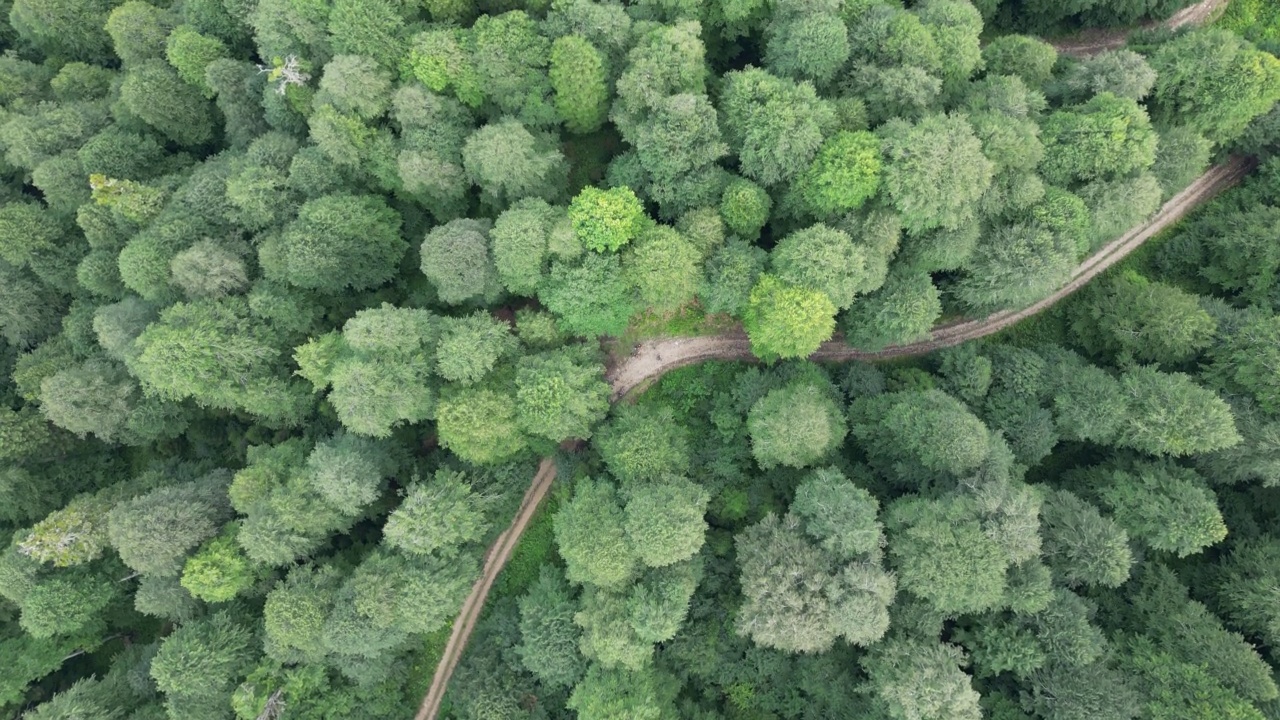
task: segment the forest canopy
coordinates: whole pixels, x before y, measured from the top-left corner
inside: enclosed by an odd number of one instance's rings
[[[558,479],[494,588],[445,700],[444,718],[1101,720],[1280,717],[1274,671],[1280,543],[1272,534],[1280,409],[1275,231],[1280,218],[1278,19],[1265,2],[1237,0],[1217,26],[1134,32],[1126,46],[1077,57],[1040,38],[1162,20],[1188,4],[1180,0],[823,0],[635,0],[0,0],[0,532],[0,714],[31,719],[235,720],[407,717],[424,695],[456,616],[493,543],[519,509],[540,458],[554,458]],[[1231,154],[1264,161],[1246,187],[1222,197],[1142,255],[1013,334],[894,364],[814,365],[803,360],[828,341],[871,351],[918,341],[943,321],[1024,307],[1060,289],[1078,265]],[[715,363],[673,372],[642,396],[617,403],[608,372],[644,338],[742,331],[758,364]]]

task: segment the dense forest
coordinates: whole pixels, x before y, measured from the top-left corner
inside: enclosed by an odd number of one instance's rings
[[[557,458],[557,484],[498,581],[445,700],[447,718],[1041,720],[1280,718],[1272,650],[1280,641],[1280,535],[1268,534],[1280,472],[1280,163],[1280,15],[1269,0],[1235,0],[1215,25],[1169,32],[1151,24],[1189,4],[1180,0],[421,0],[0,0],[0,530],[0,715],[38,720],[405,719],[419,703],[487,548],[514,514],[542,456]],[[802,360],[834,337],[868,351],[921,339],[940,321],[1028,305],[1060,288],[1080,260],[1144,220],[1216,161],[1236,153],[1263,159],[1255,176],[1056,309],[995,339],[885,365],[815,365]],[[643,338],[742,327],[760,364],[711,363],[676,371],[633,401],[612,404],[604,370]],[[1141,23],[1126,47],[1079,59],[1059,54],[1043,37]]]

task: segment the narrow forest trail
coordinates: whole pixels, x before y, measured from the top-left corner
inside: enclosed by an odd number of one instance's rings
[[[1059,53],[1079,57],[1087,57],[1124,46],[1130,33],[1135,28],[1122,28],[1110,30],[1102,29],[1084,31],[1066,38],[1050,41]],[[1198,25],[1205,24],[1230,2],[1230,0],[1203,0],[1198,3],[1184,8],[1163,21],[1143,23],[1137,29],[1149,29],[1161,27],[1173,30],[1189,25]]]
[[[427,694],[424,698],[414,720],[434,719],[439,711],[449,681],[460,660],[469,638],[484,607],[490,589],[511,555],[557,475],[557,469],[553,458],[545,458],[524,496],[517,512],[508,528],[502,532],[487,551],[481,575],[474,585],[453,625],[451,633]]]
[[[878,360],[919,355],[989,335],[1045,310],[1077,290],[1191,211],[1237,184],[1258,165],[1255,158],[1236,157],[1209,170],[1171,199],[1152,217],[1086,258],[1073,272],[1069,281],[1057,292],[1022,310],[997,312],[982,318],[945,324],[934,329],[927,340],[872,352],[856,350],[835,339],[824,344],[808,359],[819,362],[845,362],[855,360]],[[488,593],[556,477],[556,466],[551,458],[544,459],[509,527],[496,539],[486,555],[483,571],[458,615],[429,690],[414,720],[435,720],[449,682],[485,604]],[[606,377],[612,389],[611,400],[616,402],[638,388],[675,369],[709,360],[755,361],[747,336],[741,331],[711,336],[662,339],[641,343],[625,361],[614,368]]]

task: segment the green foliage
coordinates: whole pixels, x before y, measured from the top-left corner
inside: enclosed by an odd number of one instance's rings
[[[130,0],[112,10],[103,27],[111,37],[116,55],[126,64],[136,64],[151,59],[164,57],[166,39],[178,24],[178,18],[169,11],[140,0]]]
[[[970,685],[970,677],[961,669],[968,661],[962,648],[931,640],[920,640],[898,637],[878,647],[863,659],[862,664],[877,695],[888,709],[888,716],[897,720],[940,720],[947,718],[958,720],[976,720],[984,716],[978,704],[978,694]]]
[[[479,297],[490,298],[499,292],[497,275],[489,256],[487,236],[491,226],[488,220],[457,219],[436,227],[427,234],[420,248],[421,270],[433,284],[440,299],[448,304],[461,304]]]
[[[198,89],[184,82],[173,68],[160,59],[150,59],[139,63],[127,71],[120,90],[121,103],[133,114],[174,142],[186,146],[200,145],[212,139],[214,130],[211,108]]]
[[[228,611],[221,611],[183,625],[164,639],[150,664],[150,674],[159,690],[165,693],[171,716],[203,711],[227,703],[233,690],[250,668],[253,661],[253,633]]]
[[[657,480],[665,476],[686,474],[690,466],[691,451],[686,430],[676,422],[670,410],[664,407],[643,405],[637,406],[624,405],[615,409],[612,418],[597,430],[595,444],[611,474],[624,483],[633,484]]]
[[[544,565],[537,581],[520,600],[520,627],[521,643],[516,649],[524,667],[550,688],[565,688],[573,686],[585,671],[586,663],[578,649],[580,631],[573,621],[575,607],[563,575],[549,565]]]
[[[518,422],[525,432],[557,442],[571,438],[589,438],[595,424],[602,420],[608,409],[609,389],[598,366],[585,362],[584,358],[567,349],[526,356],[518,362],[515,381]]]
[[[1022,35],[1003,35],[988,43],[982,50],[983,59],[987,73],[998,75],[1013,75],[1021,77],[1029,87],[1039,87],[1052,77],[1053,68],[1058,56],[1056,49],[1051,45],[1039,39]]]
[[[207,542],[195,553],[188,558],[184,566],[180,584],[195,597],[208,602],[226,602],[250,589],[258,578],[251,562],[237,542],[236,537],[238,525],[228,524],[222,533]]]
[[[972,126],[963,115],[935,115],[926,117],[914,125],[898,120],[887,123],[879,130],[886,158],[883,174],[884,185],[908,232],[916,233],[940,227],[954,230],[973,216],[973,206],[990,185],[995,166],[982,154],[981,142],[974,136]]]
[[[720,213],[729,229],[744,239],[753,239],[759,235],[761,229],[767,223],[772,203],[767,193],[756,184],[748,180],[739,178],[732,181],[725,187],[720,203]]]
[[[593,187],[586,187],[569,204],[569,217],[575,232],[587,248],[597,252],[616,251],[636,237],[642,229],[643,207],[633,191],[626,187],[603,190]]]
[[[820,291],[792,286],[769,274],[762,274],[751,289],[743,316],[743,324],[751,341],[752,351],[756,356],[767,361],[779,359],[804,357],[812,353],[834,333],[836,307],[828,295]]]
[[[637,569],[637,558],[624,530],[625,515],[618,501],[616,490],[609,481],[584,478],[575,482],[572,498],[559,509],[554,519],[554,533],[559,554],[565,560],[566,576],[572,582],[608,588],[622,587],[633,577]]]
[[[454,556],[463,545],[479,540],[488,529],[485,512],[488,499],[472,491],[466,474],[441,469],[428,481],[413,484],[398,507],[390,515],[384,528],[386,543],[407,552],[422,555],[433,553],[446,557]]]
[[[827,135],[834,129],[835,113],[831,105],[817,95],[812,85],[781,79],[763,70],[752,68],[725,74],[721,108],[726,140],[738,157],[741,173],[765,186],[772,186],[794,177],[809,167]]]
[[[606,119],[608,110],[608,88],[606,82],[605,58],[588,40],[579,35],[567,35],[557,38],[552,44],[550,53],[549,80],[555,95],[555,107],[567,130],[573,133],[583,134],[597,131]]]
[[[671,312],[693,299],[701,276],[699,267],[700,255],[695,247],[681,234],[670,227],[655,225],[642,233],[622,254],[622,270],[624,280],[635,289],[640,304],[658,312]]]
[[[216,534],[230,513],[226,490],[231,475],[225,471],[216,471],[196,481],[163,487],[121,503],[112,508],[108,517],[108,537],[122,560],[138,572],[159,575],[178,575],[183,568],[186,553]]]
[[[1150,167],[1154,161],[1159,138],[1152,128],[1146,112],[1136,101],[1104,91],[1083,105],[1057,111],[1047,117],[1042,126],[1046,157],[1040,171],[1050,183],[1065,186],[1073,182],[1115,178]]]
[[[1101,515],[1096,508],[1068,491],[1057,490],[1046,493],[1041,516],[1044,557],[1059,578],[1069,586],[1086,585],[1117,587],[1128,578],[1133,561],[1127,533],[1112,520]]]
[[[1163,45],[1150,58],[1158,77],[1154,94],[1157,118],[1166,122],[1177,120],[1215,142],[1222,143],[1237,138],[1253,118],[1266,112],[1280,97],[1280,60],[1230,32],[1218,29],[1194,30]]]
[[[484,126],[468,137],[462,149],[463,164],[469,181],[479,187],[482,197],[497,207],[504,207],[524,198],[535,197],[553,201],[563,193],[567,168],[564,158],[558,148],[546,138],[533,135],[518,121],[510,118]]]
[[[843,440],[846,430],[841,410],[819,386],[807,383],[800,383],[773,390],[752,405],[747,420],[753,455],[760,468],[768,469],[781,465],[797,468],[807,467],[820,462],[832,452]]]
[[[625,515],[624,526],[634,553],[643,564],[649,567],[666,567],[691,558],[702,546],[707,526],[703,516],[710,498],[705,489],[684,478],[669,477],[662,480],[641,485],[629,490],[624,510]]]
[[[527,448],[527,439],[519,429],[515,407],[510,393],[481,386],[476,386],[442,393],[436,411],[437,430],[441,444],[466,461],[475,464],[495,464],[509,459]]]
[[[1228,406],[1213,392],[1198,385],[1188,375],[1181,373],[1162,373],[1150,367],[1139,367],[1125,373],[1121,379],[1122,392],[1129,402],[1129,410],[1116,444],[1152,454],[1178,456],[1208,452],[1228,448],[1241,442]]]
[[[765,251],[743,240],[730,240],[715,253],[706,264],[706,272],[698,291],[699,301],[708,312],[741,313],[748,301],[752,289],[764,268],[767,257]]]
[[[211,96],[213,92],[206,79],[206,68],[212,63],[227,56],[229,51],[224,43],[216,37],[204,35],[188,25],[182,25],[175,29],[167,39],[165,57],[183,80],[192,85],[204,89],[207,96]]]
[[[366,289],[386,282],[395,272],[408,246],[400,235],[400,216],[379,197],[366,195],[332,195],[309,201],[299,209],[298,217],[278,235],[272,235],[259,246],[259,259],[266,277],[309,289],[335,293],[345,289]]]
[[[856,209],[876,194],[879,188],[881,165],[881,141],[868,131],[852,132],[842,131],[828,139],[820,149],[812,164],[799,181],[801,192],[810,210],[819,216],[828,216]]]
[[[1214,496],[1196,472],[1175,466],[1150,464],[1135,467],[1133,472],[1115,471],[1110,475],[1110,482],[1098,491],[1102,501],[1111,511],[1114,518],[1129,534],[1157,550],[1172,552],[1180,558],[1195,553],[1226,538],[1227,531]]]
[[[548,237],[552,231],[552,226],[562,214],[542,200],[535,198],[527,198],[516,203],[498,216],[489,234],[495,267],[503,286],[511,293],[521,295],[533,295],[547,271]]]
[[[623,277],[619,260],[616,255],[604,255],[589,253],[575,265],[553,260],[548,280],[539,288],[538,299],[556,315],[561,328],[570,334],[591,337],[622,334],[635,309],[629,288]]]
[[[515,351],[517,343],[507,324],[496,320],[483,313],[479,313],[461,318],[447,318],[436,352],[436,369],[438,374],[447,381],[470,385],[481,380],[491,371],[499,360]]]
[[[772,252],[770,257],[773,274],[780,280],[790,285],[822,292],[839,309],[848,309],[858,293],[867,290],[871,281],[866,272],[867,256],[865,249],[855,244],[846,232],[819,224],[783,237]]]
[[[985,611],[1001,606],[1006,586],[1004,553],[985,531],[977,516],[977,508],[966,498],[956,497],[934,500],[907,496],[892,503],[886,510],[885,524],[889,537],[888,553],[896,570],[902,588],[925,600],[940,612],[954,614]]]
[[[903,345],[925,339],[942,313],[940,293],[927,273],[892,273],[885,281],[883,286],[866,297],[856,301],[840,323],[847,343],[860,349],[874,351],[892,345]]]

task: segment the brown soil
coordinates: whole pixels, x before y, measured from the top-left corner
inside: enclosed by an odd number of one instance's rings
[[[1122,29],[1108,30],[1097,29],[1082,32],[1060,40],[1050,41],[1060,53],[1078,57],[1087,57],[1124,46],[1132,29]],[[1145,29],[1163,27],[1173,30],[1188,25],[1198,25],[1206,23],[1228,4],[1230,0],[1203,0],[1198,3],[1182,9],[1164,21],[1145,23],[1138,28]]]

